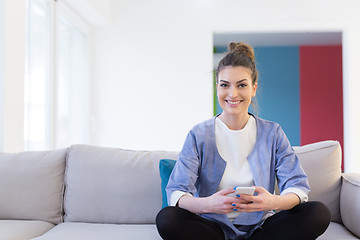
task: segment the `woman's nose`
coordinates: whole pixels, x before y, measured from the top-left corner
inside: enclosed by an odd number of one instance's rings
[[[228,90],[230,90],[229,93],[230,97],[235,98],[233,97],[237,97],[237,89],[234,87],[232,87]]]

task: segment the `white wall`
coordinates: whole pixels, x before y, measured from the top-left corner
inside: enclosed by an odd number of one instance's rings
[[[211,33],[197,17],[194,9],[199,8],[200,4],[180,4],[169,1],[119,1],[113,1],[112,12],[113,24],[106,28],[99,30],[95,36],[94,45],[95,52],[93,60],[94,74],[94,114],[96,122],[96,127],[93,140],[96,144],[126,148],[145,149],[180,149],[189,128],[212,115],[212,85],[211,81],[212,49]],[[207,36],[207,41],[202,40],[202,36]]]
[[[360,144],[358,138],[359,128],[355,123],[360,121],[359,97],[355,92],[360,90],[357,83],[360,77],[356,65],[359,61],[360,51],[358,40],[360,18],[358,17],[359,1],[353,0],[343,2],[332,0],[323,1],[301,0],[292,1],[278,0],[269,1],[265,0],[250,1],[228,0],[217,1],[193,0],[174,1],[162,0],[138,0],[124,1],[112,1],[111,24],[96,30],[94,34],[93,81],[93,113],[95,121],[92,143],[100,145],[137,149],[156,149],[179,150],[189,129],[195,124],[212,116],[212,37],[214,32],[273,32],[344,31],[344,58],[345,70],[344,77],[344,110],[345,118],[351,116],[351,120],[345,122],[345,145],[346,171],[354,169],[360,172],[360,163],[355,157],[355,146]],[[356,38],[350,40],[350,36]]]
[[[360,144],[360,93],[360,70],[359,66],[360,60],[360,44],[359,46],[360,38],[360,19],[358,19],[344,29],[343,42],[343,93],[344,115],[344,172],[356,172],[360,173],[360,160],[358,152]]]
[[[3,92],[3,150],[7,152],[22,151],[23,149],[24,136],[23,132],[24,124],[24,83],[25,61],[25,54],[26,10],[26,0],[4,0],[5,7],[4,30],[4,44],[3,67],[4,65]]]
[[[3,151],[3,132],[4,128],[3,123],[3,97],[2,97],[4,93],[3,89],[4,79],[4,35],[5,29],[4,31],[5,23],[5,5],[4,0],[0,0],[0,152]]]
[[[109,23],[111,20],[111,1],[113,0],[100,0],[102,1],[96,0],[61,0],[67,5],[74,10],[90,25],[94,26],[95,27],[100,27],[104,25]]]
[[[359,4],[358,0],[349,0],[345,3],[335,0],[274,0],[270,1],[264,0],[245,1],[235,0],[185,0],[181,1],[157,0],[148,1],[144,0],[106,0],[99,5],[100,1],[88,0],[88,4],[98,10],[99,15],[94,24],[97,28],[94,33],[93,54],[91,58],[93,87],[91,103],[94,122],[91,144],[136,149],[153,149],[180,150],[187,133],[193,125],[212,116],[212,39],[213,33],[246,32],[274,32],[343,31],[344,109],[345,171],[360,171],[360,160],[358,160],[356,148],[360,145],[360,107],[360,96],[359,91],[360,69],[357,65],[360,61],[360,17],[358,17]],[[3,108],[3,131],[4,151],[17,151],[23,149],[23,80],[25,60],[25,12],[26,0],[0,0],[5,3],[4,53],[3,58],[3,87],[4,91]],[[76,0],[81,3],[86,0]]]

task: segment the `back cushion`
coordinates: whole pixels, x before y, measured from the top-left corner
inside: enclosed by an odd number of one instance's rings
[[[293,147],[300,161],[302,166],[308,177],[311,190],[309,194],[309,201],[320,201],[327,205],[330,210],[332,221],[341,222],[340,209],[341,172],[341,148],[339,142],[335,141],[324,141],[298,147]]]
[[[41,220],[50,222],[56,224],[62,222],[62,203],[65,163],[66,153],[66,149],[60,149],[62,150],[35,152],[7,153],[0,153],[0,219],[4,219],[11,220],[15,219],[30,220]]]
[[[115,224],[128,223],[154,223],[156,214],[161,208],[162,203],[159,170],[159,160],[163,158],[177,158],[177,152],[155,151],[137,151],[82,145],[74,145],[70,147],[67,163],[67,167],[65,175],[65,222],[113,223]]]

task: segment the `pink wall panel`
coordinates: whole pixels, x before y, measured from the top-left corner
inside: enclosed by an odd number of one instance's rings
[[[300,50],[300,137],[301,145],[324,140],[338,140],[343,148],[343,108],[342,85],[342,46],[301,46]]]

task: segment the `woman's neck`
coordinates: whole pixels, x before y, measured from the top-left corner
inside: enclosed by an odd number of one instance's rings
[[[250,116],[248,113],[239,115],[233,115],[221,113],[219,116],[220,120],[221,120],[227,125],[229,129],[234,130],[240,130],[244,128],[250,117]]]

